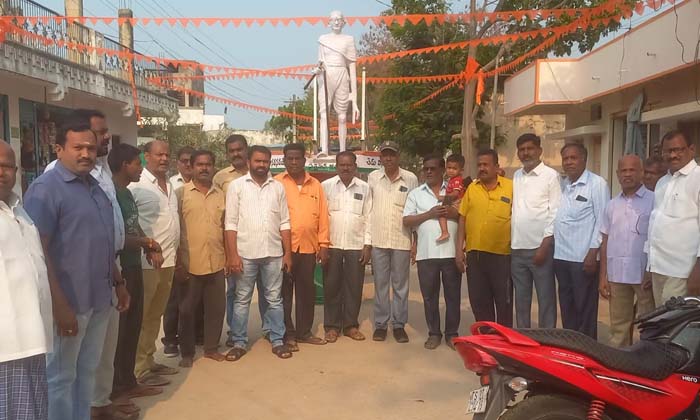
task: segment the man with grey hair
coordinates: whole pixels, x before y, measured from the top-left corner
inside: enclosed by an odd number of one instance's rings
[[[586,169],[588,151],[581,143],[568,143],[561,149],[562,167],[567,176],[563,183],[561,203],[554,222],[554,269],[557,280],[563,328],[578,331],[597,339],[598,290],[598,253],[602,239],[601,228],[604,210],[609,199],[609,188],[604,179]]]
[[[610,316],[610,344],[617,347],[632,345],[632,323],[634,319],[634,301],[636,296],[639,313],[643,314],[652,310],[654,306],[650,276],[645,276],[646,258],[644,251],[644,244],[647,239],[650,214],[653,208],[654,194],[642,184],[643,174],[642,158],[634,155],[622,156],[618,163],[617,176],[623,191],[609,202],[603,214],[601,229],[602,239],[600,250],[599,292],[603,298],[609,300]]]
[[[48,416],[48,403],[46,365],[46,353],[51,352],[53,339],[53,323],[51,299],[48,277],[38,230],[22,206],[20,197],[13,191],[16,181],[17,168],[15,154],[9,144],[0,139],[0,281],[3,291],[0,295],[0,303],[4,316],[0,320],[0,334],[3,338],[3,343],[0,347],[0,416],[20,420],[46,420]]]

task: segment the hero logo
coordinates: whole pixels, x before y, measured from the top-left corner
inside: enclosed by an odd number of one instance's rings
[[[576,355],[558,351],[552,350],[551,353],[552,355],[562,357],[579,361],[583,361],[584,359],[583,357]]]
[[[685,381],[695,383],[699,383],[699,379],[697,377],[684,375],[683,377],[682,375],[682,380]]]

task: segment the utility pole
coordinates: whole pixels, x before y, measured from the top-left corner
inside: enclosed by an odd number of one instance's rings
[[[295,143],[297,142],[297,119],[296,108],[297,98],[295,94],[293,94],[292,99],[291,101],[284,101],[284,103],[291,104],[292,106],[292,133],[293,137],[292,142]]]

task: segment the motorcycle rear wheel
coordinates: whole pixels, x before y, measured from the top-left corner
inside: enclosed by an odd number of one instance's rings
[[[525,399],[507,410],[500,418],[500,420],[587,420],[588,406],[581,401],[562,395],[537,395]],[[603,415],[600,420],[612,420],[609,416]]]

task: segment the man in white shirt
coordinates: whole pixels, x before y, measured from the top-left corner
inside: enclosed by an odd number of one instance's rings
[[[324,278],[324,320],[325,338],[330,344],[336,341],[340,332],[354,340],[365,340],[364,336],[359,330],[358,318],[361,305],[365,266],[369,262],[371,255],[371,235],[369,221],[369,216],[372,206],[372,195],[368,184],[355,176],[357,169],[355,153],[344,151],[336,155],[336,163],[337,175],[321,183],[328,203],[330,218],[330,241],[329,258]]]
[[[656,184],[654,208],[651,215],[648,245],[649,270],[652,274],[652,281],[655,304],[660,306],[673,296],[700,296],[700,264],[698,258],[700,254],[700,169],[694,159],[696,148],[684,132],[673,130],[662,137],[662,155],[668,164],[669,172]]]
[[[193,169],[190,162],[191,155],[196,150],[190,146],[185,146],[178,150],[176,165],[178,172],[174,175],[170,177],[170,182],[174,190],[176,190],[190,181],[193,176]]]
[[[380,145],[380,158],[383,168],[372,172],[367,179],[372,193],[373,203],[370,220],[372,243],[372,259],[375,287],[374,320],[375,331],[373,335],[373,341],[382,341],[386,339],[388,324],[391,319],[394,337],[398,343],[407,343],[409,339],[404,328],[408,318],[408,305],[410,254],[412,240],[411,229],[403,225],[403,213],[408,193],[419,185],[417,177],[412,173],[399,167],[399,147],[394,141],[386,141]],[[393,292],[393,300],[390,300],[390,288]]]
[[[569,143],[564,146],[561,151],[563,169],[567,176],[564,182],[561,204],[557,212],[554,224],[554,270],[559,285],[558,289],[563,328],[581,332],[593,338],[597,338],[598,294],[598,254],[602,239],[601,230],[605,208],[610,198],[609,188],[605,180],[586,169],[587,149],[579,143]]]
[[[425,317],[428,328],[428,337],[423,347],[432,351],[440,345],[444,334],[446,343],[450,348],[454,348],[451,340],[458,335],[460,319],[461,283],[462,277],[455,262],[456,250],[452,241],[435,241],[441,232],[439,217],[447,218],[447,228],[451,238],[458,236],[458,224],[455,219],[459,217],[457,209],[452,206],[445,206],[439,197],[446,195],[446,185],[444,181],[445,161],[441,154],[431,154],[423,158],[423,171],[425,183],[411,191],[407,198],[403,213],[403,225],[416,230],[418,237],[416,258],[419,282],[424,304]],[[445,312],[444,331],[441,326],[439,302],[441,284],[442,285],[445,304]]]
[[[185,280],[178,278],[178,272],[176,272],[169,297],[163,317],[163,325],[164,335],[161,341],[164,345],[163,351],[166,357],[176,357],[179,353],[179,338],[178,334],[179,318],[179,307],[183,302],[186,291]],[[170,177],[170,181],[173,191],[177,191],[181,187],[190,182],[193,176],[193,169],[190,162],[191,155],[196,150],[189,146],[184,146],[177,152],[177,167],[178,173]],[[198,343],[203,343],[203,306],[200,304],[196,310],[195,319],[195,324],[196,338]],[[185,284],[185,288],[181,287]]]
[[[51,297],[42,247],[37,229],[21,205],[20,197],[11,190],[15,187],[17,167],[14,151],[4,140],[0,140],[0,286],[4,292],[0,294],[0,306],[5,314],[0,320],[0,370],[0,417],[9,414],[10,418],[17,420],[46,420],[48,416],[48,398],[45,354],[51,352],[53,339],[53,323]]]
[[[282,271],[289,273],[292,267],[291,234],[289,214],[284,186],[269,175],[271,156],[270,150],[262,146],[252,146],[248,153],[249,173],[233,181],[229,186],[226,199],[225,226],[225,236],[227,257],[226,268],[229,273],[242,273],[235,286],[233,329],[231,338],[234,346],[225,357],[229,361],[237,361],[246,354],[248,343],[247,329],[250,304],[257,278],[259,275],[264,297],[267,302],[267,309],[261,314],[265,319],[264,323],[269,329],[269,340],[272,345],[272,352],[280,358],[285,359],[292,357],[291,351],[284,343],[285,327],[282,300]]]
[[[155,363],[153,356],[156,350],[155,341],[160,331],[160,323],[169,297],[175,269],[176,253],[179,244],[180,232],[177,198],[166,175],[169,167],[169,145],[162,141],[156,140],[144,145],[146,165],[139,181],[128,185],[138,208],[139,223],[146,236],[152,238],[160,244],[164,261],[159,269],[155,269],[142,254],[144,293],[143,318],[136,358],[135,374],[140,383],[151,386],[163,386],[169,383],[168,379],[161,378],[157,375],[171,375],[177,373],[176,369]]]
[[[518,328],[530,328],[533,282],[535,287],[538,301],[538,328],[555,328],[557,319],[556,290],[553,267],[553,230],[554,220],[561,201],[561,187],[559,175],[555,170],[545,165],[541,160],[542,150],[540,137],[529,132],[520,136],[516,142],[518,156],[523,166],[515,172],[513,180],[513,199],[511,233],[511,274],[515,291],[516,324]]]

